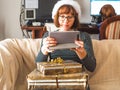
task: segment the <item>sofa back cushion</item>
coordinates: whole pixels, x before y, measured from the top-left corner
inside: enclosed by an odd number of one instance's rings
[[[92,40],[93,44],[94,53],[95,55],[97,64],[96,69],[90,76],[89,84],[90,82],[91,86],[91,88],[93,84],[94,86],[95,87],[90,90],[115,90],[112,88],[110,87],[113,87],[113,82],[115,85],[117,89],[117,83],[118,84],[119,84],[118,86],[120,86],[120,50],[119,51],[120,45],[120,40]],[[102,86],[105,88],[106,86],[104,87],[105,84],[109,86],[107,87],[109,87],[112,89],[103,89]],[[96,89],[95,86],[96,85],[97,87],[100,86],[99,89]]]

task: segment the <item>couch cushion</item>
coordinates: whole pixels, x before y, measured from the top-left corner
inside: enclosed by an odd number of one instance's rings
[[[91,88],[91,90],[116,90],[118,89],[114,89],[119,87],[120,89],[120,49],[119,51],[120,45],[120,40],[100,40],[102,41],[97,40],[93,40],[93,46],[94,52],[96,59],[97,64],[96,69],[90,76],[90,80],[89,81]],[[116,85],[115,87],[112,85]]]

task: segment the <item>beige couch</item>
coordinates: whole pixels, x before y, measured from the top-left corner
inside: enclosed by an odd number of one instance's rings
[[[26,77],[35,67],[35,58],[40,48],[40,44],[41,40],[39,39],[6,39],[0,42],[0,90],[27,90],[27,86]],[[90,78],[89,82],[91,90],[119,90],[120,88],[120,49],[119,51],[120,45],[120,40],[101,40],[103,41],[96,40],[92,40],[93,44],[94,51],[97,62],[97,66],[95,71],[92,73],[87,72],[90,74]]]

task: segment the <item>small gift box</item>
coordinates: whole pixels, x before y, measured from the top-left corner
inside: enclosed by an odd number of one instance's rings
[[[80,73],[82,70],[82,64],[80,64],[80,63],[69,60],[65,61],[60,62],[62,61],[60,61],[56,63],[55,61],[49,62],[41,62],[37,63],[37,70],[39,71],[44,75],[54,75],[63,74],[67,74]]]

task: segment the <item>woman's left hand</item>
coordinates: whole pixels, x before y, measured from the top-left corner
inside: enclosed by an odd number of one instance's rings
[[[72,49],[73,50],[76,52],[80,59],[86,58],[84,57],[88,54],[87,53],[84,47],[84,42],[80,40],[75,40],[75,45],[76,43],[79,47]]]

